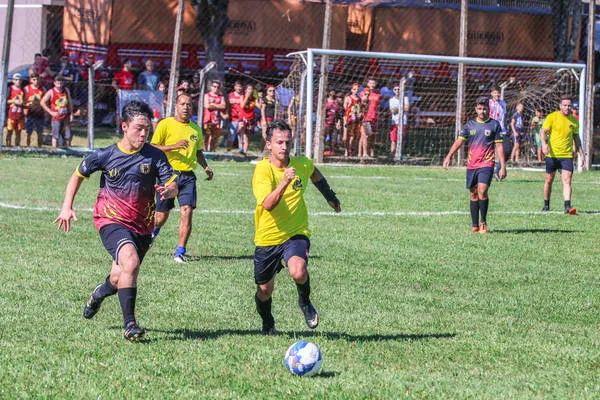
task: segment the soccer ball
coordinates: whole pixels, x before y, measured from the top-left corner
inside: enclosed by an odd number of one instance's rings
[[[302,376],[312,376],[320,372],[322,365],[322,355],[318,346],[313,343],[306,341],[299,341],[290,346],[287,351],[284,359],[284,363],[286,367],[292,374]]]

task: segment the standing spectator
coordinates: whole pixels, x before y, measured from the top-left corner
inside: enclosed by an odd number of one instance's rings
[[[115,90],[116,94],[116,114],[115,118],[116,124],[116,131],[119,132],[120,121],[121,107],[122,107],[119,94],[119,90],[125,90],[129,91],[134,89],[135,78],[131,71],[131,61],[125,58],[122,69],[115,74],[112,82],[112,86]]]
[[[283,121],[277,120],[271,123],[267,130],[267,146],[270,151],[269,157],[257,162],[252,181],[253,192],[256,199],[255,220],[255,235],[254,276],[257,287],[255,298],[257,310],[262,320],[262,335],[275,335],[275,322],[271,310],[275,275],[286,266],[296,285],[298,296],[298,304],[310,329],[315,329],[319,321],[317,312],[310,300],[311,287],[307,268],[310,246],[307,208],[303,197],[310,181],[315,185],[336,212],[341,212],[340,202],[326,180],[310,159],[303,157],[290,157],[291,141],[290,127]]]
[[[391,155],[395,157],[399,134],[405,136],[406,127],[408,119],[408,102],[406,98],[404,100],[400,98],[400,86],[394,86],[393,88],[394,96],[389,99],[389,107],[391,114],[391,120],[392,128],[390,132],[390,142],[391,140],[390,151]],[[403,107],[403,122],[400,121],[400,107]]]
[[[360,127],[360,136],[358,144],[358,157],[368,157],[368,137],[373,135],[373,131],[369,122],[361,122]],[[360,106],[363,111],[363,121],[364,121],[364,111],[368,110],[369,104],[369,100],[370,92],[369,88],[365,88],[360,94]]]
[[[325,145],[329,144],[329,150],[324,150],[324,155],[327,156],[335,155],[335,148],[337,139],[336,130],[336,124],[341,113],[341,107],[339,103],[336,99],[336,94],[335,90],[330,90],[325,105],[325,126],[324,124]]]
[[[31,136],[34,130],[37,132],[37,143],[38,147],[42,147],[43,141],[43,134],[45,119],[44,111],[41,105],[41,100],[44,94],[43,90],[39,85],[39,75],[34,74],[29,77],[30,84],[25,89],[25,115],[26,117],[25,124],[27,136],[27,145],[29,148],[31,141]]]
[[[351,92],[344,100],[344,130],[343,141],[346,147],[345,154],[346,157],[355,155],[354,143],[355,139],[360,137],[360,127],[363,117],[363,112],[361,104],[361,100],[358,95],[359,87],[359,83],[352,83]]]
[[[470,210],[472,221],[471,232],[488,233],[487,216],[489,202],[488,195],[488,189],[491,183],[494,169],[494,146],[501,166],[499,173],[500,178],[504,178],[506,174],[506,168],[501,135],[502,129],[498,121],[489,117],[489,99],[484,96],[477,98],[475,109],[478,118],[469,120],[465,125],[457,139],[452,146],[444,160],[443,167],[448,168],[452,157],[466,141],[468,148],[467,179],[467,188],[470,192]]]
[[[260,107],[261,111],[260,113],[262,133],[262,138],[264,143],[261,143],[261,147],[263,150],[263,154],[267,154],[266,141],[266,134],[267,126],[274,120],[277,104],[277,100],[275,96],[275,87],[272,85],[267,85],[266,90],[266,94],[260,103]]]
[[[192,228],[192,213],[196,206],[197,199],[196,182],[196,176],[193,171],[198,162],[202,167],[207,175],[207,180],[212,180],[213,172],[208,166],[202,150],[203,136],[201,128],[191,120],[191,100],[188,94],[182,94],[177,97],[175,117],[165,118],[159,122],[151,140],[151,144],[166,153],[169,162],[179,176],[177,183],[178,189],[178,200],[180,208],[179,238],[174,257],[174,261],[178,263],[186,263],[186,247]],[[161,228],[166,222],[169,216],[170,210],[174,208],[174,199],[163,199],[156,197],[156,211],[154,219],[155,228],[152,233],[153,239],[157,236]]]
[[[50,68],[50,65],[47,58],[43,57],[41,53],[36,53],[34,57],[34,62],[29,68],[29,75],[36,73],[38,74],[41,80],[41,85],[44,90],[48,90],[52,87],[53,83],[53,77],[54,75]]]
[[[243,139],[240,132],[240,124],[242,120],[242,103],[244,99],[243,87],[240,81],[234,81],[234,90],[228,94],[230,109],[230,113],[229,134],[227,144],[227,149],[231,150],[237,137],[238,145],[238,149],[243,153],[243,146],[242,148]]]
[[[530,130],[533,134],[536,142],[538,162],[543,162],[544,158],[542,150],[541,135],[541,129],[544,119],[542,110],[539,107],[535,109],[535,115],[532,119],[530,125]]]
[[[377,134],[378,115],[380,102],[381,102],[381,94],[376,90],[377,82],[374,78],[369,78],[367,82],[367,87],[369,90],[368,102],[362,126],[362,129],[365,133],[366,138],[364,139],[367,145],[369,157],[373,158],[374,156],[375,141]],[[367,156],[366,152],[363,156]]]
[[[94,209],[94,222],[104,246],[113,259],[110,273],[104,282],[96,286],[83,310],[83,318],[90,319],[95,316],[105,298],[117,294],[122,312],[124,324],[124,337],[131,342],[142,337],[146,333],[136,322],[135,309],[137,295],[137,279],[142,261],[151,244],[151,236],[153,221],[148,216],[154,212],[154,196],[156,191],[158,197],[163,200],[174,197],[177,192],[175,181],[176,176],[163,153],[145,142],[150,128],[149,122],[151,111],[146,104],[138,101],[131,101],[124,107],[122,128],[123,136],[119,143],[98,150],[88,156],[78,166],[68,182],[61,213],[53,222],[69,233],[71,219],[78,220],[73,208],[73,202],[82,182],[97,170],[102,172],[100,189]],[[113,171],[121,172],[115,175]]]
[[[514,141],[514,146],[511,155],[511,161],[515,162],[519,162],[520,156],[520,144],[527,140],[525,136],[523,117],[523,103],[519,102],[516,106],[516,111],[511,118],[511,129]]]
[[[52,69],[54,75],[57,76],[57,75],[62,77],[66,88],[72,90],[71,84],[74,82],[76,73],[76,67],[69,60],[68,55],[64,55],[60,57],[60,62],[54,65]]]
[[[159,74],[154,71],[154,63],[152,59],[148,59],[145,63],[145,71],[143,71],[138,75],[137,82],[141,90],[146,90],[153,91],[157,90],[158,84],[160,80]]]
[[[561,97],[560,106],[560,110],[550,113],[544,121],[541,130],[541,141],[543,154],[545,155],[546,172],[544,188],[544,206],[542,211],[550,211],[550,198],[554,179],[556,171],[560,168],[563,187],[564,211],[565,214],[576,214],[576,209],[571,207],[571,202],[572,188],[571,183],[574,166],[573,159],[573,152],[578,153],[583,164],[584,157],[579,136],[579,121],[571,114],[572,102],[570,96],[566,95]]]
[[[500,92],[496,86],[492,86],[490,94],[491,94],[491,98],[489,100],[489,117],[496,120],[500,123],[504,155],[507,157],[511,154],[512,148],[510,136],[505,127],[506,107],[506,103],[500,96]],[[500,182],[501,178],[499,175],[499,171],[501,163],[497,162],[494,173],[496,180]]]
[[[52,117],[51,125],[52,129],[52,150],[56,150],[57,146],[63,143],[66,148],[70,147],[71,143],[71,119],[73,111],[72,101],[69,90],[64,87],[63,77],[57,76],[54,79],[54,87],[46,92],[41,101],[42,108]]]
[[[128,58],[123,63],[122,69],[115,74],[113,78],[112,85],[116,90],[133,90],[135,81],[135,78],[131,71],[131,62]]]
[[[226,104],[225,99],[221,92],[221,83],[217,80],[212,80],[210,91],[204,95],[204,134],[204,151],[214,152],[218,143],[218,140],[221,135],[222,118],[222,114],[226,109]]]
[[[21,74],[15,73],[13,76],[7,101],[8,108],[6,124],[7,133],[6,142],[7,147],[12,147],[12,135],[15,134],[15,146],[20,146],[21,131],[25,128],[24,111],[24,93],[22,86]]]
[[[297,133],[298,114],[300,109],[300,101],[299,94],[295,93],[291,98],[287,109],[288,123],[290,127],[292,135],[292,141],[296,141],[295,140]]]
[[[240,153],[245,155],[248,152],[249,138],[254,132],[255,122],[255,115],[256,99],[254,96],[254,88],[252,84],[247,84],[241,105],[242,111],[239,132],[240,130],[240,136],[242,140],[239,145],[240,147]]]

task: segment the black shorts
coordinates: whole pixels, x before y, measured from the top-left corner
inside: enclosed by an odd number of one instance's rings
[[[484,168],[472,169],[467,169],[466,184],[467,190],[477,186],[479,182],[480,183],[487,184],[485,185],[490,186],[492,180],[494,169],[493,167],[482,167]]]
[[[288,260],[293,256],[297,256],[303,258],[308,264],[308,260],[310,245],[310,241],[305,235],[295,235],[281,244],[273,246],[258,246],[255,248],[254,263],[254,274],[256,285],[265,284],[275,277],[276,274],[287,265]]]
[[[558,170],[563,170],[573,172],[574,168],[573,158],[554,158],[546,157],[545,162],[546,173],[553,173]]]
[[[137,251],[138,256],[141,263],[152,242],[151,235],[141,235],[120,224],[110,224],[102,227],[99,232],[102,241],[105,248],[112,257],[115,262],[118,263],[118,254],[122,246],[128,243],[133,244]]]
[[[190,206],[194,209],[196,208],[197,197],[196,182],[196,176],[193,171],[175,171],[178,176],[177,181],[178,193],[177,198],[180,207],[185,205]],[[163,212],[167,212],[174,208],[175,204],[174,198],[164,200],[160,200],[160,196],[157,192],[156,201],[156,211]]]

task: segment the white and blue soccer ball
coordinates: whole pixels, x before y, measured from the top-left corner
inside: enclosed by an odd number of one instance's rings
[[[318,374],[322,367],[322,354],[318,346],[311,342],[305,341],[299,341],[290,346],[287,351],[284,359],[284,363],[286,367],[292,374],[302,376],[312,376]]]

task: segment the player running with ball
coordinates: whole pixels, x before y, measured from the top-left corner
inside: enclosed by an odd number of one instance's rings
[[[443,163],[444,168],[448,167],[452,157],[466,141],[468,145],[467,174],[467,187],[470,191],[470,210],[472,221],[471,232],[488,233],[488,228],[486,220],[489,202],[488,195],[488,189],[491,183],[494,172],[494,146],[500,162],[499,178],[506,178],[505,156],[502,141],[502,128],[499,122],[489,117],[489,98],[482,96],[477,99],[475,110],[478,118],[468,121],[449,151]]]
[[[271,155],[257,163],[254,174],[252,184],[256,200],[255,221],[255,239],[254,274],[257,289],[255,300],[258,312],[262,319],[262,334],[267,335],[275,335],[275,324],[271,309],[275,275],[285,266],[296,284],[298,293],[298,304],[304,315],[308,328],[315,329],[318,324],[318,314],[310,300],[310,282],[307,268],[310,244],[310,231],[308,227],[308,214],[304,198],[304,193],[308,186],[309,179],[317,187],[332,208],[337,212],[341,212],[340,202],[324,177],[309,158],[301,157],[289,157],[292,136],[289,126],[284,121],[275,120],[268,126],[266,134],[266,145]]]
[[[155,199],[155,191],[162,199],[173,198],[177,193],[176,176],[163,152],[146,143],[150,127],[152,112],[146,104],[138,101],[132,101],[123,108],[121,124],[123,136],[120,142],[92,153],[81,162],[69,180],[61,213],[54,221],[60,229],[69,232],[71,219],[78,220],[73,208],[73,202],[83,180],[89,178],[92,173],[98,171],[102,172],[99,191],[93,214],[94,223],[103,243],[113,260],[110,274],[103,283],[96,286],[84,309],[83,314],[86,319],[91,319],[98,311],[104,299],[117,293],[124,318],[124,338],[133,341],[143,336],[145,332],[136,322],[135,313],[135,306],[137,294],[137,281],[140,265],[151,243],[151,235],[154,223]],[[157,179],[161,184],[157,185]]]

